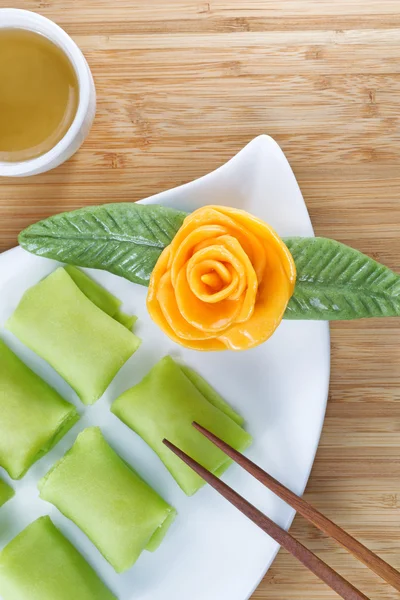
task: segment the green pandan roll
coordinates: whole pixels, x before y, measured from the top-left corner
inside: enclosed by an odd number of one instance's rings
[[[0,464],[14,480],[21,478],[28,469],[54,446],[78,420],[79,416],[75,407],[66,401],[51,387],[28,367],[0,339]]]
[[[80,269],[72,265],[66,265],[64,268],[79,288],[93,303],[110,316],[131,330],[138,317],[132,315],[128,315],[120,310],[122,302],[116,297],[96,282],[84,272]]]
[[[203,387],[206,394],[202,395],[199,383],[202,379],[195,378],[196,386],[192,381],[172,358],[167,356],[154,366],[139,384],[128,390],[115,400],[110,410],[132,429],[139,434],[158,455],[187,496],[194,494],[205,482],[162,443],[165,437],[219,477],[228,467],[232,461],[192,426],[192,422],[196,421],[241,452],[250,445],[252,438],[227,412],[225,401],[207,398],[207,388]]]
[[[122,303],[119,299],[109,292],[90,277],[82,270],[72,265],[66,265],[64,268],[79,288],[93,303],[110,316],[114,316],[119,309]]]
[[[245,423],[243,417],[236,412],[216,391],[202,376],[190,367],[184,365],[180,365],[181,370],[204,397],[212,404],[223,412],[239,425],[241,426]]]
[[[100,398],[119,370],[140,345],[140,340],[124,326],[104,312],[83,293],[63,267],[58,269],[25,292],[17,308],[5,326],[25,344],[50,364],[71,386],[85,404],[92,404]]]
[[[117,600],[100,579],[92,568],[75,548],[53,524],[49,517],[45,516],[38,519],[32,523],[11,541],[0,554],[0,590],[3,600]]]
[[[6,483],[2,480],[0,478],[0,507],[2,506],[9,500],[14,496],[14,490]]]
[[[85,430],[79,435],[74,445],[39,483],[40,497],[52,503],[66,516],[82,529],[118,573],[125,571],[131,567],[144,549],[152,551],[159,546],[175,516],[175,511],[120,458],[104,439],[99,428],[93,427]]]
[[[137,320],[137,316],[133,315],[129,315],[119,310],[113,315],[114,319],[123,325],[129,330],[131,331],[133,327]]]

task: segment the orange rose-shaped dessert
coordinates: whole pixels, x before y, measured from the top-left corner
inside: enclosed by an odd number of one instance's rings
[[[281,239],[267,224],[242,210],[217,206],[207,206],[194,212],[186,218],[172,242],[161,254],[151,276],[147,300],[147,306],[151,317],[168,336],[183,346],[198,350],[243,350],[259,345],[270,337],[281,321],[288,302],[293,293],[296,276],[295,264],[289,251]]]

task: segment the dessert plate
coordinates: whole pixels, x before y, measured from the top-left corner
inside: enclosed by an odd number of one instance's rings
[[[0,510],[0,548],[38,516],[49,514],[55,523],[89,561],[120,600],[245,600],[249,598],[276,556],[278,545],[207,486],[192,497],[186,497],[150,448],[109,411],[110,404],[120,393],[137,382],[164,354],[170,354],[198,370],[245,418],[247,428],[255,439],[247,455],[296,493],[302,494],[308,480],[322,429],[327,399],[330,363],[328,323],[307,321],[284,321],[270,340],[257,348],[244,352],[201,353],[184,349],[170,341],[151,321],[146,310],[146,288],[105,272],[88,270],[89,274],[124,301],[123,309],[139,316],[135,331],[143,340],[142,346],[121,370],[104,395],[94,406],[84,407],[70,387],[43,361],[26,348],[3,327],[25,290],[53,270],[58,263],[31,255],[19,247],[0,255],[0,334],[20,357],[80,410],[82,419],[49,454],[33,466],[21,481],[12,482],[17,495]],[[133,568],[123,575],[117,575],[82,532],[52,506],[38,498],[36,483],[73,443],[78,432],[90,425],[100,425],[108,441],[178,512],[178,516],[157,553],[144,552]],[[244,209],[270,223],[281,236],[313,236],[313,231],[305,204],[293,173],[282,151],[272,138],[260,135],[224,166],[198,180],[144,200],[190,211],[207,204],[228,205]],[[288,528],[295,512],[234,464],[224,476],[225,481],[282,526]],[[3,470],[1,476],[10,482]]]

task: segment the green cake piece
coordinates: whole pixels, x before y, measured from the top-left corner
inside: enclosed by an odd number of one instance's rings
[[[45,516],[38,519],[32,523],[11,541],[0,554],[0,590],[3,600],[117,600],[82,556],[54,525],[49,517]]]
[[[66,265],[64,268],[79,288],[93,303],[110,316],[113,317],[117,312],[122,304],[120,300],[96,282],[82,270],[72,265]]]
[[[2,506],[9,500],[14,496],[14,490],[6,483],[2,480],[0,478],[0,507]]]
[[[102,286],[96,282],[82,270],[72,265],[66,265],[64,268],[74,281],[79,288],[93,303],[110,316],[131,330],[137,319],[135,315],[128,315],[120,310],[121,301]]]
[[[47,277],[26,291],[14,313],[5,326],[26,345],[49,363],[70,385],[85,404],[93,404],[101,397],[119,370],[140,345],[140,340],[124,326],[102,310],[83,293],[64,268],[59,268]]]
[[[19,359],[1,339],[0,342],[0,464],[14,480],[21,478],[30,467],[56,444],[78,420],[79,416],[75,407],[66,401],[51,387]]]
[[[204,484],[204,480],[163,444],[164,437],[180,448],[214,474],[220,476],[232,462],[227,456],[192,426],[192,422],[196,421],[239,451],[242,451],[250,445],[252,438],[237,422],[239,416],[216,394],[211,396],[209,386],[204,386],[204,380],[194,372],[181,367],[168,356],[158,362],[139,384],[128,390],[115,400],[111,408],[112,412],[134,431],[139,434],[158,455],[184,492],[188,495],[192,495]]]
[[[84,430],[78,437],[74,445],[39,483],[40,497],[54,504],[64,515],[72,520],[89,538],[118,573],[125,571],[131,567],[144,549],[152,551],[159,546],[175,516],[175,510],[170,506],[121,459],[105,440],[99,428],[93,427]]]
[[[243,417],[236,412],[216,391],[202,376],[190,367],[184,365],[180,365],[181,370],[204,397],[212,404],[223,412],[239,425],[241,426],[245,423]]]
[[[133,315],[129,315],[119,310],[113,315],[114,319],[123,325],[129,330],[131,331],[133,327],[137,320],[137,316]]]

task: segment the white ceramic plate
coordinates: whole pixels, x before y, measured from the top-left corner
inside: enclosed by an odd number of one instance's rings
[[[179,357],[198,370],[245,418],[254,442],[247,455],[297,493],[303,493],[312,466],[323,422],[327,397],[330,361],[328,325],[324,323],[284,321],[271,339],[259,348],[240,353],[201,353],[185,350],[171,342],[150,320],[145,307],[146,289],[105,272],[89,271],[92,276],[124,301],[124,309],[138,315],[137,333],[143,340],[142,346],[119,373],[103,397],[92,407],[84,407],[69,386],[44,362],[2,328],[1,335],[23,360],[79,408],[83,418],[52,451],[35,465],[21,481],[13,483],[17,494],[0,512],[0,548],[39,515],[48,514],[96,569],[120,600],[245,600],[251,595],[279,550],[276,544],[207,486],[190,499],[184,495],[158,458],[143,441],[109,412],[110,402],[120,393],[137,382],[166,353]],[[178,509],[178,517],[158,551],[154,555],[145,551],[130,572],[118,576],[81,531],[49,504],[39,500],[35,484],[72,444],[78,432],[93,424],[100,425],[112,446],[169,502]],[[312,236],[313,231],[302,196],[288,162],[277,144],[268,136],[259,136],[229,162],[214,172],[196,181],[150,198],[144,202],[160,203],[190,211],[205,204],[224,204],[245,209],[268,222],[283,236],[295,235]],[[1,327],[17,304],[24,290],[52,271],[58,263],[36,257],[17,248],[0,255],[0,323]],[[293,511],[234,465],[224,477],[226,481],[282,526],[288,527],[294,515]]]

